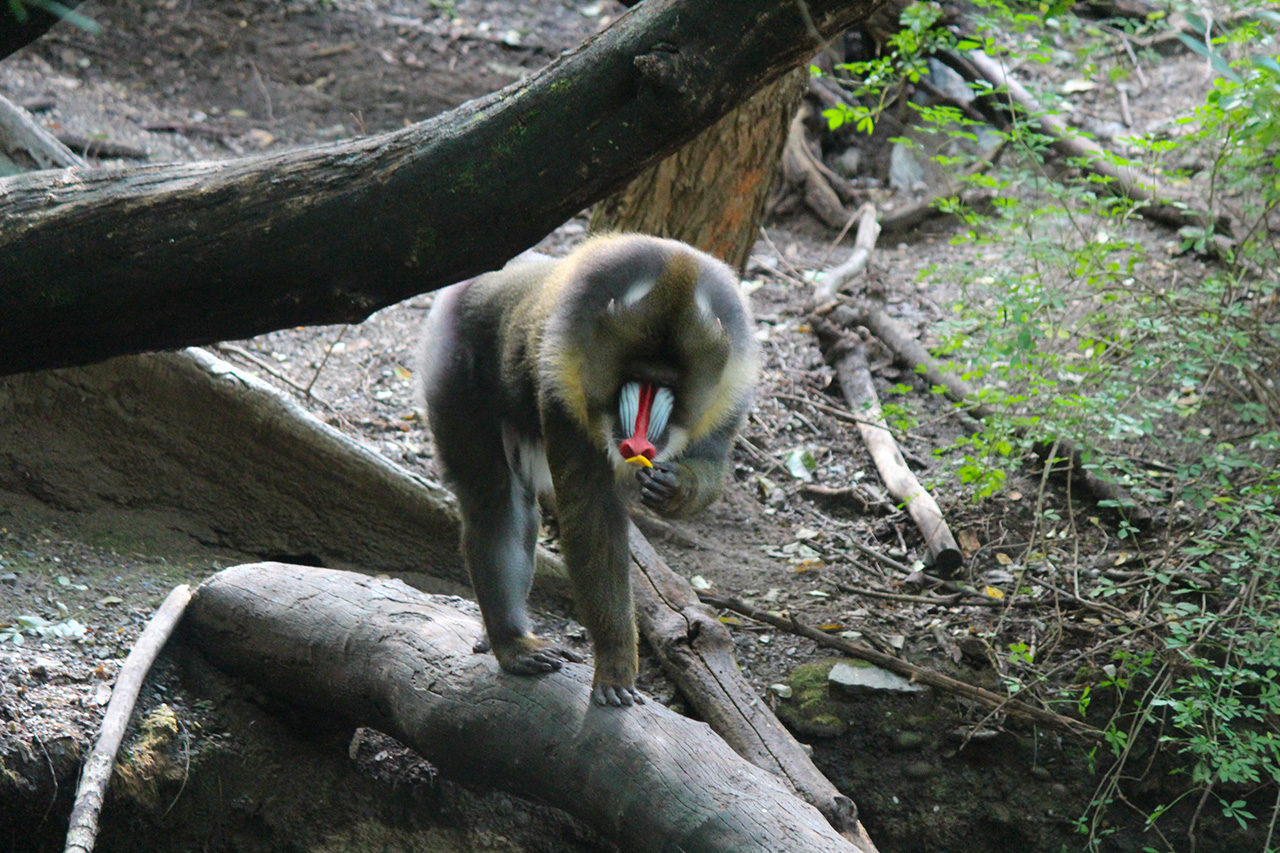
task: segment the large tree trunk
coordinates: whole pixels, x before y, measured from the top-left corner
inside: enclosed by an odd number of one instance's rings
[[[741,273],[745,268],[759,226],[791,121],[805,90],[809,73],[807,66],[796,69],[762,89],[683,148],[640,174],[625,188],[596,205],[591,222],[591,231],[633,231],[684,240],[720,258]]]
[[[758,853],[857,850],[833,831],[817,810],[790,794],[775,777],[740,758],[704,724],[680,716],[653,702],[626,709],[599,707],[589,701],[590,667],[574,664],[540,678],[502,674],[491,655],[472,653],[471,646],[480,629],[479,619],[395,581],[281,564],[254,564],[224,570],[196,590],[186,619],[192,642],[217,664],[284,700],[379,729],[413,747],[451,778],[536,797],[573,814],[628,851]]]
[[[823,39],[866,17],[876,0],[647,0],[606,30],[526,80],[416,126],[362,140],[224,162],[139,167],[112,171],[33,173],[0,181],[0,374],[92,362],[112,355],[245,337],[288,326],[359,321],[378,308],[498,266],[659,158],[666,156],[765,84],[812,54]]]

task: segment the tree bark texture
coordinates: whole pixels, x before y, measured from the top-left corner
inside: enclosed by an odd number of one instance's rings
[[[758,92],[680,150],[640,174],[623,189],[596,205],[591,220],[591,231],[632,231],[683,240],[721,259],[743,274],[777,170],[789,125],[807,85],[808,67],[792,70]]]
[[[787,792],[775,777],[740,758],[704,724],[684,718],[654,702],[626,709],[600,707],[589,702],[590,667],[573,663],[540,678],[503,674],[491,655],[470,651],[481,623],[443,599],[420,594],[400,582],[325,570],[266,563],[224,569],[197,589],[187,616],[190,641],[216,664],[282,699],[379,729],[412,746],[450,778],[539,798],[572,813],[627,851],[759,853],[854,850],[815,809]]]
[[[239,338],[289,326],[359,321],[381,307],[494,268],[690,139],[761,87],[821,48],[823,39],[866,17],[876,0],[648,0],[532,77],[423,123],[379,136],[230,161],[30,174],[0,180],[0,374],[93,362],[113,355]]]
[[[458,523],[453,499],[445,490],[398,466],[308,414],[300,405],[253,376],[201,350],[117,358],[97,365],[0,378],[0,488],[27,495],[59,509],[75,512],[106,535],[125,537],[118,510],[153,515],[159,529],[176,529],[207,544],[251,554],[309,556],[326,565],[401,573],[431,572],[466,584],[467,578],[458,550]]]

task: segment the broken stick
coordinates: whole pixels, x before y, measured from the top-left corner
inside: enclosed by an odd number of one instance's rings
[[[865,353],[865,345],[822,317],[814,317],[812,322],[825,357],[833,365],[846,400],[853,411],[860,413],[865,421],[858,422],[858,428],[889,494],[904,505],[924,537],[930,565],[938,575],[949,579],[962,567],[964,559],[957,543],[944,519],[937,503],[923,487],[908,467],[884,419],[872,381]]]
[[[830,301],[842,287],[864,270],[875,247],[881,228],[877,222],[875,205],[868,203],[861,206],[855,216],[858,223],[853,253],[842,264],[828,271],[819,284],[815,286],[814,297],[815,305]]]
[[[154,661],[182,616],[191,596],[189,587],[185,584],[175,587],[153,616],[122,665],[105,714],[98,740],[83,767],[70,819],[64,853],[90,853],[94,846],[98,828],[98,820],[107,786],[114,767],[115,760],[142,684]]]

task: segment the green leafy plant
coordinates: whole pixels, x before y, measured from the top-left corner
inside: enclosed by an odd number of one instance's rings
[[[1107,816],[1118,804],[1138,808],[1125,794],[1126,779],[1173,768],[1168,799],[1144,810],[1149,828],[1165,852],[1178,846],[1162,834],[1175,813],[1184,827],[1217,815],[1228,824],[1267,833],[1261,847],[1272,851],[1274,822],[1257,807],[1269,795],[1280,813],[1280,523],[1280,285],[1274,220],[1280,208],[1280,64],[1274,56],[1280,12],[1263,8],[1222,33],[1192,19],[1205,35],[1183,39],[1219,76],[1204,103],[1176,124],[1178,132],[1135,140],[1136,153],[1114,163],[1189,182],[1201,222],[1181,229],[1172,254],[1132,225],[1145,211],[1080,162],[1049,164],[1049,139],[1023,117],[1001,134],[1012,157],[997,172],[963,178],[989,205],[981,215],[955,196],[940,203],[967,228],[957,239],[971,260],[926,270],[927,276],[958,291],[936,352],[976,387],[988,418],[944,454],[955,478],[976,502],[1001,492],[1038,442],[1068,441],[1085,449],[1084,468],[1124,486],[1141,503],[1160,512],[1168,524],[1156,534],[1145,533],[1115,500],[1095,510],[1037,504],[1035,533],[1023,561],[1030,572],[1078,572],[1086,527],[1094,547],[1136,548],[1149,572],[1122,586],[1100,577],[1083,593],[1095,601],[1114,600],[1125,632],[1099,645],[1097,676],[1063,696],[1080,715],[1103,716],[1104,744],[1091,756],[1101,776],[1094,799],[1076,823],[1091,850],[1112,832]],[[870,130],[890,91],[919,71],[918,57],[949,42],[927,32],[928,10],[917,12],[885,58],[849,68],[863,75],[857,110],[827,116],[831,122],[860,121]],[[1034,689],[1050,682],[1052,656],[1019,641],[1007,642],[1010,690]],[[1066,8],[1028,17],[998,3],[983,3],[985,13],[1009,34],[1025,27],[1029,49],[1040,43],[1031,28],[1062,31],[1075,27]],[[954,109],[921,108],[916,119],[937,134],[975,136]],[[1153,743],[1170,761],[1134,759]],[[1184,162],[1204,162],[1205,168],[1169,168]],[[1057,544],[1069,534],[1075,551]]]
[[[93,20],[56,0],[7,0],[9,12],[18,24],[23,24],[29,19],[30,15],[28,8],[39,9],[64,20],[82,29],[95,35],[101,34],[101,27]]]

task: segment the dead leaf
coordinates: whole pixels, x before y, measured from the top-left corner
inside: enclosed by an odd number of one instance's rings
[[[88,700],[88,704],[92,706],[102,706],[108,703],[112,694],[112,686],[104,682],[99,682],[93,690],[93,694]]]
[[[245,133],[243,138],[246,143],[260,149],[264,149],[272,144],[275,140],[274,135],[264,129],[254,128]]]

